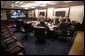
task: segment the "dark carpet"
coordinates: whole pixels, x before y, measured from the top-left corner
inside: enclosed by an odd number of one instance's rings
[[[35,38],[33,33],[28,34],[33,38],[29,39],[23,39],[23,38],[25,34],[20,32],[16,32],[18,33],[14,33],[14,34],[19,41],[21,42],[25,49],[25,55],[68,55],[68,54],[70,50],[72,45],[65,42],[64,42],[57,40],[54,41],[49,39],[48,40],[47,38],[45,43],[40,45],[41,44],[36,44],[35,42],[36,38]],[[16,29],[14,28],[10,28],[9,27],[10,31],[14,32]],[[73,41],[75,38],[76,34],[74,34]]]

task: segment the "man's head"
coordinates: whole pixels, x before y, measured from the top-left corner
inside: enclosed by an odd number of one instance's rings
[[[54,18],[57,19],[58,19],[58,17]]]
[[[68,16],[66,16],[66,19],[68,19]]]
[[[45,22],[43,18],[42,20],[41,18],[40,23]]]
[[[59,19],[59,22],[62,22],[62,19]]]

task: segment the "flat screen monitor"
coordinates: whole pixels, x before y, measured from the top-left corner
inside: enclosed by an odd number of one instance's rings
[[[65,11],[56,11],[56,16],[60,16],[65,17]]]
[[[11,19],[12,18],[21,18],[26,17],[25,10],[10,10]]]
[[[40,15],[44,16],[45,12],[40,12]]]

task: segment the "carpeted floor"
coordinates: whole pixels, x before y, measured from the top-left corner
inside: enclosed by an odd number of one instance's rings
[[[55,41],[48,39],[47,38],[45,43],[40,45],[41,44],[36,44],[35,42],[36,38],[35,38],[33,33],[28,34],[33,38],[26,40],[27,39],[23,39],[24,35],[24,33],[18,32],[16,33],[14,33],[14,34],[19,41],[21,42],[25,49],[25,55],[68,55],[68,54],[70,50],[72,45],[65,42],[64,42],[57,40]],[[9,28],[11,32],[12,30],[12,32],[15,31],[15,28]],[[75,38],[76,34],[75,36],[74,34],[74,40]]]

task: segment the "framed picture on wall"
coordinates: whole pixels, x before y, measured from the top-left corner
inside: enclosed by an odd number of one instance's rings
[[[65,17],[65,11],[56,11],[55,16],[56,16],[60,17],[59,16]]]

